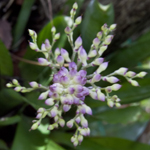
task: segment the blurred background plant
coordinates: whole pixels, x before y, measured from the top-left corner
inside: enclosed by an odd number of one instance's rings
[[[83,21],[81,25],[75,29],[74,36],[75,40],[81,33],[84,48],[88,51],[93,40],[96,34],[104,23],[110,24],[117,23],[117,29],[112,43],[104,55],[105,59],[111,61],[106,73],[111,72],[116,69],[123,66],[138,72],[142,70],[149,73],[144,79],[138,81],[141,87],[133,87],[122,78],[121,82],[123,86],[117,93],[121,100],[122,107],[118,108],[109,108],[105,102],[94,101],[90,98],[86,98],[86,103],[93,109],[93,116],[88,117],[89,125],[91,129],[91,136],[85,139],[81,146],[76,147],[77,150],[134,150],[150,150],[150,136],[150,74],[150,49],[149,51],[150,43],[150,1],[146,0],[142,1],[138,0],[124,0],[120,1],[116,0],[76,0],[79,6],[77,16],[83,13]],[[40,107],[44,106],[43,102],[37,100],[39,95],[39,91],[26,94],[21,94],[17,93],[12,89],[6,89],[5,84],[14,78],[18,79],[21,85],[28,85],[29,82],[34,80],[46,86],[50,73],[49,69],[37,65],[37,59],[40,55],[30,49],[27,42],[31,40],[28,34],[28,29],[32,29],[38,32],[38,45],[40,46],[47,37],[51,41],[51,27],[54,25],[61,34],[60,40],[56,43],[55,47],[64,48],[71,52],[71,48],[68,43],[63,29],[69,24],[67,16],[75,0],[2,0],[0,3],[0,88],[0,150],[53,150],[74,149],[70,141],[70,137],[74,131],[64,128],[51,132],[47,130],[47,127],[52,120],[46,118],[38,130],[29,132],[33,119],[36,115],[36,110]],[[72,117],[73,113],[72,112],[64,114],[67,121]]]

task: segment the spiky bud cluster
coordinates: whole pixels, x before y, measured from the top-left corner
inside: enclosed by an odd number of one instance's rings
[[[116,28],[116,24],[114,24],[109,27],[105,24],[101,27],[102,31],[98,32],[96,37],[94,39],[90,50],[88,54],[82,45],[82,39],[80,35],[74,42],[73,37],[73,31],[77,25],[81,23],[82,19],[81,17],[77,17],[74,22],[74,17],[76,13],[76,10],[78,7],[77,3],[75,3],[70,13],[73,23],[72,27],[66,27],[65,32],[68,38],[68,40],[72,48],[72,57],[70,57],[68,51],[62,48],[61,49],[57,48],[52,52],[53,46],[56,40],[60,38],[60,34],[56,32],[56,28],[53,26],[51,30],[53,39],[52,40],[52,45],[47,38],[39,50],[36,41],[37,36],[35,32],[29,29],[29,33],[33,40],[33,42],[28,45],[37,52],[42,52],[46,58],[39,58],[38,61],[42,66],[49,66],[52,71],[53,83],[48,86],[44,86],[34,81],[29,83],[32,88],[26,88],[21,86],[15,78],[12,83],[8,83],[6,87],[13,87],[18,92],[29,92],[39,88],[43,91],[39,96],[38,100],[44,100],[45,104],[49,106],[49,109],[39,108],[37,112],[36,120],[33,121],[34,123],[31,128],[31,130],[37,129],[41,122],[43,118],[47,115],[54,119],[54,123],[48,126],[48,130],[52,130],[56,128],[60,125],[61,127],[65,127],[65,121],[62,116],[63,112],[67,112],[73,107],[71,106],[76,106],[76,113],[74,117],[70,120],[66,122],[67,127],[71,128],[75,125],[77,128],[75,134],[71,137],[71,142],[76,146],[82,142],[84,136],[90,136],[90,130],[88,127],[88,122],[84,115],[92,115],[92,109],[86,105],[85,97],[89,95],[89,96],[95,100],[103,101],[107,101],[108,106],[111,107],[115,106],[120,108],[120,100],[117,95],[110,96],[111,91],[116,91],[120,89],[121,85],[117,83],[120,80],[115,76],[118,75],[125,77],[129,83],[134,86],[139,86],[138,82],[133,78],[141,78],[145,76],[147,72],[141,72],[137,74],[133,71],[129,71],[124,66],[110,74],[103,76],[102,72],[106,70],[108,66],[108,62],[104,62],[104,58],[102,58],[102,55],[105,51],[113,39],[113,35],[110,35],[110,32]],[[105,87],[101,87],[95,84],[101,80],[110,83],[110,85]],[[87,69],[94,66],[97,67],[96,71],[91,74],[87,74]]]

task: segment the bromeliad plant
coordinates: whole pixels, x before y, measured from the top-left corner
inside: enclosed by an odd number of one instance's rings
[[[64,127],[65,121],[62,116],[63,112],[69,111],[73,105],[76,106],[76,113],[74,117],[65,124],[70,128],[72,128],[74,124],[77,128],[74,135],[72,136],[71,141],[75,146],[82,142],[84,136],[90,136],[90,130],[88,127],[88,122],[85,117],[85,114],[92,115],[92,111],[90,107],[86,105],[85,96],[91,96],[94,100],[107,101],[108,107],[114,107],[112,106],[120,107],[120,100],[117,95],[110,96],[111,91],[116,91],[120,89],[121,85],[117,83],[120,80],[114,76],[118,75],[123,76],[129,82],[134,86],[139,86],[138,82],[133,78],[141,78],[145,76],[147,72],[141,72],[137,74],[132,71],[128,71],[128,68],[123,67],[115,71],[110,74],[103,76],[101,73],[106,70],[109,62],[104,62],[104,58],[101,57],[113,39],[113,35],[110,34],[116,28],[116,24],[112,24],[109,28],[105,23],[101,28],[102,31],[97,33],[97,37],[94,39],[88,54],[82,45],[82,38],[78,37],[74,43],[73,36],[73,32],[76,27],[81,23],[82,17],[80,16],[74,19],[78,6],[76,2],[70,12],[70,18],[72,19],[73,23],[71,27],[66,27],[65,32],[67,36],[72,49],[72,57],[70,57],[68,51],[62,48],[56,48],[53,53],[53,46],[60,37],[60,33],[56,33],[56,28],[53,26],[51,30],[52,34],[52,44],[50,44],[50,40],[46,39],[44,45],[43,43],[40,50],[37,44],[37,34],[33,30],[29,30],[29,33],[32,38],[33,42],[29,43],[30,47],[37,52],[43,53],[46,58],[37,58],[40,65],[48,67],[52,70],[52,74],[49,76],[52,80],[52,84],[47,87],[40,84],[35,81],[30,82],[31,88],[22,87],[16,79],[12,80],[12,83],[8,83],[6,87],[14,87],[14,90],[18,92],[30,92],[37,89],[42,89],[43,92],[39,95],[39,100],[45,100],[45,104],[49,106],[49,109],[41,108],[38,109],[36,118],[38,120],[33,120],[33,124],[31,130],[36,130],[41,123],[42,119],[48,116],[54,118],[54,123],[48,126],[48,130],[53,130],[54,128],[58,128],[58,126]],[[101,81],[102,80],[110,83],[112,85],[105,87],[101,87],[94,83]],[[91,74],[87,74],[88,69],[93,66],[98,68]]]

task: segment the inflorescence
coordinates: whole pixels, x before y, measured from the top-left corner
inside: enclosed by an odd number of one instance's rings
[[[6,87],[14,87],[14,90],[18,92],[30,92],[37,89],[41,89],[44,91],[39,96],[38,100],[45,100],[45,104],[49,106],[49,109],[41,108],[38,109],[36,119],[38,120],[34,120],[32,125],[31,130],[37,129],[41,122],[44,117],[49,116],[54,118],[54,123],[48,126],[48,130],[52,130],[60,125],[61,127],[65,127],[65,121],[62,116],[63,112],[69,111],[74,104],[77,107],[75,116],[70,120],[66,123],[67,127],[72,128],[74,124],[77,128],[75,134],[71,137],[71,142],[76,146],[82,142],[84,136],[90,136],[90,130],[88,127],[88,122],[85,117],[85,114],[92,115],[92,111],[90,107],[86,105],[85,101],[85,97],[89,95],[92,99],[103,101],[107,101],[108,106],[111,107],[115,106],[120,108],[120,100],[117,95],[110,96],[111,91],[116,91],[120,89],[121,85],[117,83],[120,80],[114,75],[119,75],[124,77],[129,82],[134,86],[139,86],[138,82],[133,78],[141,78],[145,76],[147,72],[141,72],[137,74],[132,71],[128,71],[128,68],[123,67],[106,76],[102,76],[101,72],[105,71],[108,65],[108,62],[104,62],[104,58],[101,57],[113,39],[113,35],[109,35],[116,28],[116,24],[112,24],[109,28],[105,23],[101,28],[102,31],[97,33],[97,37],[94,39],[88,54],[82,45],[82,39],[80,35],[74,42],[73,37],[73,32],[76,27],[81,23],[82,17],[80,16],[74,19],[78,6],[75,2],[72,9],[70,12],[70,17],[73,21],[72,27],[66,26],[65,31],[72,49],[72,57],[69,57],[69,53],[65,49],[61,48],[62,49],[56,48],[54,52],[52,50],[54,44],[60,37],[60,33],[56,33],[56,28],[53,26],[51,30],[52,34],[52,45],[48,39],[45,40],[40,49],[37,44],[37,35],[35,31],[29,29],[29,33],[32,38],[33,42],[29,42],[30,47],[37,52],[40,52],[44,54],[45,58],[38,58],[39,64],[43,66],[49,66],[52,71],[53,83],[47,87],[40,84],[35,81],[30,82],[31,88],[22,87],[16,79],[12,80],[12,83],[8,83]],[[112,85],[105,87],[100,87],[95,84],[101,80],[106,81]],[[91,74],[87,75],[87,69],[94,66],[97,66],[97,69]]]

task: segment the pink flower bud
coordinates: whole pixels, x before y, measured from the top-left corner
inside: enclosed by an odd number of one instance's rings
[[[76,39],[75,44],[75,48],[78,49],[82,44],[82,38],[80,36]]]
[[[34,81],[33,81],[29,83],[31,87],[35,88],[39,87],[38,83]]]
[[[125,75],[125,76],[129,77],[133,77],[137,74],[136,73],[132,71],[128,71]]]
[[[63,109],[65,113],[66,112],[70,110],[71,106],[69,105],[63,105]]]
[[[98,100],[103,101],[105,101],[105,96],[100,90],[99,88],[97,91]]]
[[[93,41],[93,45],[97,47],[100,43],[100,40],[97,38],[96,37]]]
[[[83,140],[83,136],[81,135],[78,136],[78,141],[81,143]]]
[[[36,117],[38,119],[40,119],[42,117],[42,113],[38,113]]]
[[[50,64],[51,63],[47,61],[47,59],[42,58],[38,58],[38,62],[42,65],[46,66]]]
[[[104,59],[105,58],[99,58],[95,59],[92,63],[92,65],[99,65],[103,63]]]
[[[85,119],[83,115],[80,115],[81,123],[82,127],[87,128],[88,127],[88,123],[86,119]]]
[[[125,75],[128,69],[129,68],[122,67],[121,68],[115,71],[114,73],[121,75]]]
[[[71,62],[70,57],[69,59],[69,54],[68,53],[65,49],[61,48],[61,55],[67,62]]]
[[[100,81],[101,77],[101,75],[96,73],[91,80],[92,84],[93,83]]]
[[[51,50],[51,46],[49,40],[47,38],[45,41],[45,46],[46,50],[49,50],[47,51]]]
[[[92,50],[89,54],[88,57],[91,58],[96,56],[97,55],[97,51],[96,50]]]
[[[67,26],[64,31],[65,31],[66,34],[70,34],[71,32],[71,28]]]
[[[43,108],[39,108],[37,112],[40,113],[42,113],[46,110]]]
[[[115,91],[119,90],[120,89],[122,85],[118,84],[113,84],[111,87],[112,90]]]
[[[61,127],[64,127],[65,123],[64,119],[59,119],[59,123]]]
[[[139,83],[135,80],[130,79],[129,82],[130,82],[132,86],[139,86]]]
[[[108,62],[103,62],[105,63],[102,63],[96,71],[97,74],[101,73],[102,71],[106,70],[107,66],[108,66]]]
[[[55,117],[57,115],[58,111],[57,107],[55,105],[51,111],[50,110],[51,117]]]
[[[102,36],[102,32],[98,32],[97,35],[97,36],[99,39],[100,40]]]
[[[79,124],[81,120],[80,121],[80,117],[78,117],[74,120]]]
[[[41,100],[46,99],[48,95],[49,91],[47,91],[42,93],[41,93],[38,99]]]
[[[59,48],[56,48],[54,54],[55,52],[55,56],[56,58],[59,54],[60,56],[60,52]]]
[[[50,98],[48,98],[45,102],[45,104],[50,106],[54,105],[54,99]]]
[[[58,65],[59,64],[62,66],[64,63],[64,58],[63,57],[59,55],[57,58]]]
[[[71,120],[67,122],[67,127],[72,128],[73,126],[74,120],[72,118]]]
[[[79,48],[78,55],[79,57],[81,62],[85,65],[87,65],[87,61],[86,63],[87,59],[87,54],[84,48],[82,46]]]
[[[109,77],[104,77],[103,80],[106,81],[110,82],[111,83],[115,83],[119,81],[119,79],[113,76]]]

